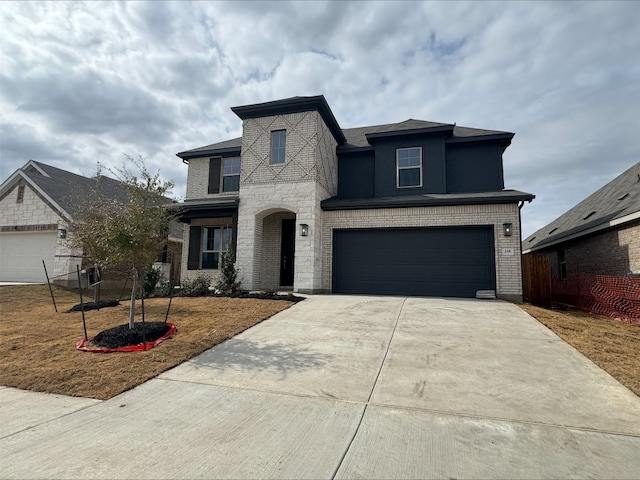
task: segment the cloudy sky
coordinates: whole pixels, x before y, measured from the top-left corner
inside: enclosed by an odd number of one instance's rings
[[[95,174],[97,161],[107,167],[121,167],[125,154],[146,156],[148,167],[175,182],[174,197],[184,198],[187,168],[175,153],[242,135],[241,122],[229,107],[304,95],[324,94],[342,128],[395,122],[413,118],[517,133],[504,158],[506,187],[533,193],[537,198],[523,209],[524,238],[640,160],[640,2],[513,2],[341,2],[179,2],[173,3],[151,2],[0,2],[0,182],[31,159],[89,176]]]

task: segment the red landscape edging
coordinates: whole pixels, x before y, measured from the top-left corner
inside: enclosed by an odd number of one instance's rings
[[[78,350],[96,353],[130,352],[137,351],[143,351],[148,350],[159,344],[177,332],[177,327],[173,324],[169,322],[165,323],[170,327],[168,332],[153,342],[147,342],[144,344],[133,345],[114,348],[108,348],[104,347],[94,348],[85,346],[85,343],[93,340],[93,337],[87,340],[83,339],[76,343],[76,347]]]

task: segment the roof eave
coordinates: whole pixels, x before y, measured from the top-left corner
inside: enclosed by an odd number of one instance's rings
[[[544,250],[550,247],[565,243],[588,235],[614,227],[635,221],[640,219],[640,211],[638,211],[624,216],[589,228],[569,235],[559,237],[554,240],[547,242],[542,241],[536,245],[522,251],[523,254],[532,253],[537,251]]]
[[[228,147],[224,148],[216,149],[193,151],[186,151],[175,154],[180,158],[186,163],[189,159],[205,157],[212,156],[222,156],[230,154],[241,154],[241,147]]]
[[[388,138],[411,135],[415,135],[434,134],[442,132],[447,132],[452,133],[455,125],[451,124],[443,125],[411,129],[399,130],[383,131],[368,133],[364,135],[369,143],[380,138]]]
[[[516,133],[507,132],[503,133],[460,137],[450,137],[444,140],[447,144],[457,143],[465,143],[487,141],[501,141],[506,149],[511,143],[511,141]]]
[[[230,108],[237,116],[243,120],[247,119],[310,111],[318,111],[333,135],[339,145],[346,143],[346,139],[335,117],[323,95],[318,96],[304,97],[296,97],[288,99],[249,105],[233,107]]]
[[[440,197],[435,198],[427,196],[421,199],[396,197],[391,201],[382,198],[343,200],[338,200],[334,197],[321,202],[321,208],[326,211],[335,210],[380,209],[385,208],[399,208],[429,206],[479,205],[482,204],[500,204],[517,203],[523,201],[532,201],[535,197],[535,195],[522,192],[509,195],[478,197],[458,197],[454,198]]]

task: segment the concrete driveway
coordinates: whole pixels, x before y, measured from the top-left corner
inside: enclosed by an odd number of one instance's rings
[[[0,476],[4,478],[598,478],[640,478],[640,399],[520,309],[501,301],[357,296],[314,296],[195,358],[126,393],[104,402],[0,389]]]

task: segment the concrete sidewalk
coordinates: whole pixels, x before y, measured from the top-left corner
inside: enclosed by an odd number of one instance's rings
[[[234,338],[128,392],[103,402],[0,389],[0,475],[4,478],[538,478],[640,478],[640,399],[516,306],[504,302],[451,299],[347,296],[313,296]]]

